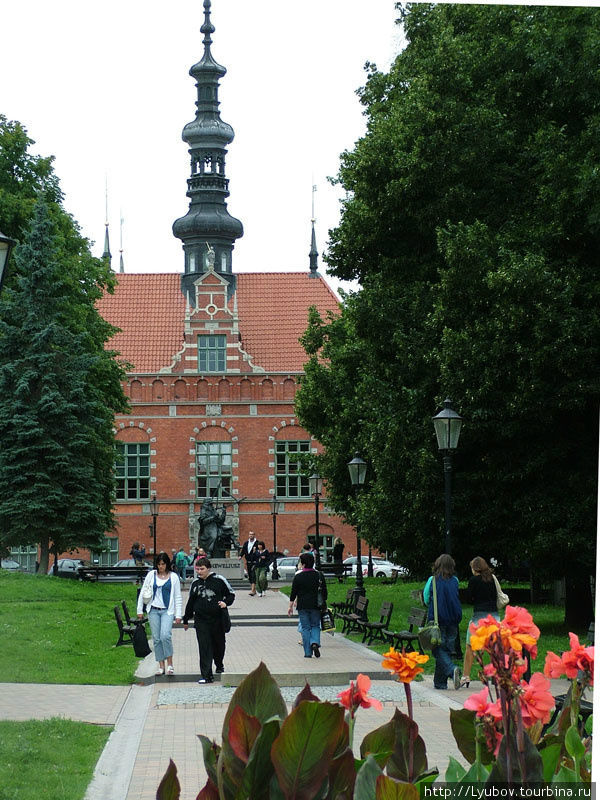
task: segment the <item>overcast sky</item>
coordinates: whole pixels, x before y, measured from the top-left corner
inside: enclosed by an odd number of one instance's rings
[[[65,195],[65,206],[79,222],[85,235],[95,241],[94,253],[102,252],[105,216],[105,180],[108,184],[108,216],[113,267],[118,269],[122,213],[125,272],[183,271],[183,251],[171,231],[173,221],[187,212],[186,181],[190,171],[187,150],[180,131],[195,116],[195,85],[187,70],[202,56],[203,0],[178,0],[169,4],[152,0],[105,0],[100,4],[69,0],[30,0],[5,4],[2,13],[0,113],[23,123],[36,143],[34,153],[56,156],[55,168]],[[403,45],[394,0],[303,0],[302,4],[282,0],[212,0],[213,57],[228,70],[220,89],[221,117],[233,126],[236,136],[228,151],[227,170],[231,193],[227,208],[243,222],[245,232],[234,248],[234,272],[308,270],[312,185],[316,183],[315,212],[319,253],[325,250],[328,230],[338,222],[340,191],[326,181],[337,172],[340,153],[363,135],[365,123],[355,90],[364,84],[366,60],[386,70]]]

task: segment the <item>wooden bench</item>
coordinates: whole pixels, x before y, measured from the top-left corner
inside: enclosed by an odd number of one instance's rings
[[[347,590],[345,600],[332,602],[330,606],[335,616],[338,616],[343,613],[349,613],[352,611],[354,603],[354,592],[353,588]]]
[[[418,629],[425,624],[427,616],[427,609],[420,607],[412,607],[407,619],[408,629],[395,632],[387,630],[382,631],[383,638],[397,650],[406,649],[413,651],[416,649],[413,643],[416,642],[420,653],[423,652],[418,641]]]
[[[363,631],[363,635],[362,642],[370,645],[375,639],[379,639],[385,641],[383,632],[388,628],[393,610],[393,603],[389,601],[383,601],[379,611],[379,619],[376,621],[370,621],[366,620],[361,623],[357,623],[357,629]]]
[[[125,624],[129,626],[129,625],[133,625],[144,624],[149,621],[146,614],[141,619],[136,616],[135,617],[131,617],[126,601],[122,599],[121,605],[125,619]]]
[[[325,578],[337,578],[339,582],[343,582],[347,576],[352,573],[352,565],[338,562],[327,563],[321,562],[320,569]]]
[[[148,566],[132,567],[113,567],[86,566],[79,567],[77,571],[81,580],[98,582],[100,577],[113,578],[116,580],[131,578],[129,579],[142,582],[150,568]]]
[[[119,638],[115,646],[119,646],[133,643],[133,635],[136,629],[136,625],[124,624],[119,606],[120,605],[114,605],[114,613],[119,631]]]
[[[339,614],[340,619],[344,621],[342,629],[342,633],[348,633],[356,629],[357,624],[367,620],[368,599],[361,594],[357,599],[354,612],[352,612]]]

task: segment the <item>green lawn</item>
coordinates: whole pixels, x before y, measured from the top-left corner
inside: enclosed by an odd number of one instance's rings
[[[126,600],[131,613],[135,613],[136,585],[130,584],[86,583],[68,579],[8,572],[0,569],[0,632],[3,643],[0,653],[0,673],[4,682],[62,683],[115,685],[131,683],[138,663],[131,646],[114,647],[119,636],[112,608],[122,600]]]
[[[81,800],[92,777],[94,768],[108,738],[111,728],[54,718],[50,720],[21,722],[0,721],[0,800],[38,800],[45,797],[54,800]]]
[[[364,582],[369,603],[368,615],[369,619],[377,619],[380,605],[385,599],[395,603],[390,625],[391,630],[401,630],[407,627],[406,620],[411,607],[419,605],[410,595],[411,590],[422,589],[424,582],[398,582],[392,585],[382,585],[379,578],[365,578]],[[562,606],[526,604],[541,632],[538,644],[538,655],[532,664],[532,671],[542,671],[547,650],[558,653],[568,648],[568,630],[563,622],[564,610]],[[347,580],[343,583],[332,581],[327,583],[328,595],[328,602],[344,600],[348,589],[354,585],[354,580]],[[467,627],[472,611],[472,606],[463,605],[463,618],[460,628],[461,640],[464,648]],[[389,649],[389,645],[376,642],[371,647],[374,651],[382,653]],[[431,659],[425,666],[425,673],[433,673],[435,660]],[[587,634],[587,630],[575,630],[583,643]],[[349,638],[361,642],[362,634],[350,634]],[[281,587],[282,591],[289,595],[291,588],[289,584]],[[503,587],[510,596],[510,586]],[[341,621],[337,624],[341,628]]]

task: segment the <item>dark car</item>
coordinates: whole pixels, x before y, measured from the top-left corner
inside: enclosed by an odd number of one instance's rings
[[[62,558],[57,560],[57,571],[54,570],[54,564],[51,564],[48,570],[48,575],[55,575],[59,577],[75,579],[79,579],[78,568],[84,566],[89,565],[89,562],[81,559],[69,558]]]

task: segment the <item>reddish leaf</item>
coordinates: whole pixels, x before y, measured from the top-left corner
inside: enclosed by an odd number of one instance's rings
[[[257,718],[247,715],[240,706],[236,706],[231,715],[229,722],[228,740],[236,756],[243,761],[247,763],[252,747],[261,729],[261,724]]]
[[[223,740],[226,741],[228,737],[227,731],[230,717],[235,707],[239,706],[250,716],[254,716],[262,723],[274,716],[284,719],[287,714],[287,708],[278,686],[265,665],[262,661],[255,670],[247,675],[237,688],[230,702],[223,724]]]
[[[297,707],[303,700],[320,702],[319,698],[315,696],[312,692],[309,684],[305,682],[305,685],[294,701],[293,708]]]
[[[170,760],[168,768],[159,785],[156,796],[157,800],[179,800],[180,796],[180,785],[177,776],[177,770],[174,762]]]
[[[376,781],[376,789],[375,800],[419,800],[419,791],[417,787],[410,783],[397,781],[385,775],[380,775]]]
[[[217,761],[221,748],[216,742],[212,741],[200,733],[198,737],[202,745],[204,764],[207,774],[212,783],[216,786],[218,781],[217,776]]]
[[[219,800],[219,793],[217,788],[210,778],[209,779],[204,787],[197,796],[195,800]]]
[[[427,771],[427,761],[425,744],[423,740],[418,734],[418,725],[405,714],[396,709],[393,719],[395,734],[394,750],[386,765],[388,776],[401,781],[413,781],[423,773]],[[413,750],[412,769],[411,771],[409,756],[411,735],[413,739]]]
[[[343,754],[332,761],[329,770],[329,787],[326,800],[350,800],[353,796],[356,777],[356,772],[352,750],[348,746]]]
[[[271,749],[271,754],[280,787],[288,800],[314,800],[317,793],[328,773],[330,762],[343,734],[344,712],[338,704],[308,702],[304,701],[292,711],[282,725],[280,733],[275,740]]]
[[[474,710],[464,709],[450,709],[450,724],[453,735],[459,750],[466,760],[471,764],[475,763],[476,755],[476,730],[475,721],[476,715]],[[485,744],[480,749],[480,759],[482,763],[486,764],[493,763],[494,757]]]

